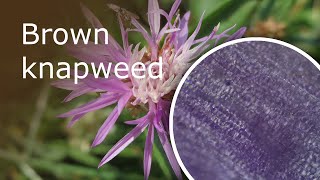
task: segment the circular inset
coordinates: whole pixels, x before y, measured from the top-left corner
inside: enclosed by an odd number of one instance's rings
[[[320,66],[309,56],[298,48],[281,41],[265,38],[246,38],[226,43],[210,51],[198,60],[188,71],[179,85],[173,100],[170,117],[170,132],[174,151],[180,165],[189,179],[216,179],[220,180],[239,179],[320,179]]]

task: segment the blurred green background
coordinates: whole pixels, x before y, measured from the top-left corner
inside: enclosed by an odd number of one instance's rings
[[[98,170],[97,165],[106,152],[123,136],[132,128],[123,124],[124,120],[131,119],[129,111],[125,111],[121,116],[117,124],[103,144],[91,150],[90,145],[99,127],[105,119],[110,111],[108,108],[89,114],[71,128],[66,127],[68,120],[56,119],[57,115],[83,103],[98,95],[95,94],[81,97],[67,104],[60,103],[69,92],[49,87],[49,80],[21,80],[21,62],[22,54],[27,56],[31,61],[40,60],[46,61],[73,60],[64,53],[63,48],[54,45],[26,47],[21,45],[21,32],[22,22],[35,22],[41,27],[84,27],[88,26],[80,11],[79,2],[75,0],[66,2],[31,1],[18,4],[24,8],[18,9],[15,3],[9,4],[18,11],[16,15],[6,18],[9,27],[8,34],[12,35],[4,46],[5,54],[1,70],[3,86],[1,90],[1,98],[0,111],[1,115],[0,126],[0,179],[67,179],[143,179],[143,161],[144,135],[139,138],[112,161]],[[180,9],[181,14],[189,10],[192,14],[190,29],[194,29],[203,11],[205,11],[205,18],[199,37],[208,34],[217,23],[221,22],[221,31],[237,23],[237,28],[245,25],[248,29],[246,36],[259,36],[276,38],[290,43],[304,50],[319,62],[320,58],[320,0],[183,0]],[[143,25],[147,26],[146,14],[147,10],[147,0],[117,1],[109,1],[101,0],[93,1],[85,0],[84,4],[95,13],[112,35],[120,42],[119,28],[114,13],[107,8],[107,3],[114,3],[138,15]],[[154,148],[153,161],[150,179],[176,179],[157,140]],[[159,2],[162,8],[168,11],[174,0],[163,0]],[[130,37],[132,42],[139,42],[142,37],[134,35]]]

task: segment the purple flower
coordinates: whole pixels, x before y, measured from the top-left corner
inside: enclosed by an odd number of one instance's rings
[[[69,125],[71,126],[87,113],[109,106],[113,104],[117,104],[105,121],[99,130],[92,144],[92,147],[96,146],[103,142],[117,120],[123,109],[127,106],[143,107],[148,110],[147,114],[143,117],[135,120],[127,121],[126,124],[135,125],[133,129],[112,147],[99,164],[99,167],[110,161],[133,141],[146,129],[148,129],[144,153],[144,173],[145,179],[148,179],[151,167],[153,142],[155,132],[158,135],[168,159],[177,177],[181,180],[181,174],[179,166],[176,160],[168,138],[169,133],[169,112],[172,96],[180,80],[186,71],[190,66],[192,61],[204,52],[212,44],[216,45],[220,39],[226,39],[227,41],[241,37],[246,29],[242,28],[232,35],[226,34],[234,27],[232,27],[217,35],[219,24],[215,27],[210,35],[196,40],[196,38],[201,26],[203,14],[198,25],[193,33],[188,38],[188,24],[190,16],[190,12],[188,12],[181,17],[177,10],[182,0],[176,0],[173,5],[169,13],[159,8],[158,0],[149,0],[148,11],[148,20],[150,27],[150,31],[146,30],[138,21],[136,17],[131,13],[114,5],[108,6],[116,11],[120,26],[123,42],[121,47],[112,36],[109,36],[109,45],[89,43],[88,45],[68,45],[66,48],[71,55],[87,63],[91,63],[126,62],[130,67],[137,62],[141,62],[147,66],[153,62],[157,62],[161,58],[163,62],[162,73],[163,77],[159,79],[152,79],[146,73],[146,78],[142,79],[133,78],[131,74],[127,79],[123,80],[118,79],[114,76],[107,78],[96,78],[90,74],[87,78],[80,80],[78,84],[74,84],[72,80],[60,80],[53,83],[54,86],[72,91],[65,99],[66,102],[85,94],[93,92],[97,92],[101,95],[96,99],[59,116],[62,118],[72,117]],[[128,33],[131,31],[136,31],[141,33],[149,46],[140,48],[140,44],[135,45],[128,43]],[[94,28],[102,28],[102,25],[89,9],[83,6],[81,7],[87,19]],[[125,28],[124,23],[125,19],[130,22],[134,29]],[[160,21],[161,17],[165,18],[167,23],[161,28]],[[158,73],[160,69],[153,69],[154,73]],[[103,34],[100,34],[100,39],[105,40]]]

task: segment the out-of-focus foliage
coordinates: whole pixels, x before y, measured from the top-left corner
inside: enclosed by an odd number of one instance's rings
[[[233,0],[227,0],[223,1],[217,0],[199,0],[196,4],[193,0],[189,0],[186,8],[191,9],[196,19],[200,18],[201,12],[206,9],[205,20],[205,24],[207,28],[202,29],[202,34],[207,34],[213,26],[221,21],[222,29],[225,29],[234,24],[241,26],[246,26],[248,29],[246,36],[249,37],[268,37],[282,40],[292,44],[302,49],[308,53],[319,62],[320,58],[320,1],[318,0],[241,0],[237,1]]]
[[[0,149],[0,167],[1,171],[0,175],[0,179],[77,179],[143,179],[143,166],[142,161],[143,157],[144,137],[142,136],[133,144],[127,148],[109,164],[97,169],[98,164],[107,151],[120,139],[128,132],[130,127],[121,122],[132,118],[129,111],[125,111],[120,117],[119,122],[112,131],[104,144],[92,149],[90,147],[92,140],[100,126],[106,118],[111,109],[106,108],[95,113],[89,114],[71,128],[66,127],[68,120],[57,119],[56,115],[66,111],[65,106],[61,106],[61,101],[66,92],[53,89],[48,90],[49,86],[47,84],[41,91],[40,96],[36,102],[36,106],[33,113],[25,119],[31,124],[24,126],[18,124],[9,127],[20,133],[13,132],[9,133],[10,137]],[[153,165],[155,169],[150,179],[172,179],[173,176],[161,149],[155,147],[154,160]],[[68,108],[75,107],[92,98],[98,94],[91,94],[86,97],[77,99],[66,106]],[[23,133],[27,134],[26,137]]]
[[[71,128],[66,128],[67,120],[57,119],[56,115],[81,104],[97,94],[79,98],[72,102],[62,106],[61,102],[67,92],[46,86],[39,90],[39,97],[34,100],[31,106],[19,105],[10,106],[7,119],[2,119],[0,127],[1,134],[0,159],[0,179],[84,179],[143,179],[143,159],[144,137],[142,136],[112,161],[99,169],[96,168],[100,160],[113,144],[129,131],[131,127],[120,123],[131,118],[129,110],[122,114],[119,121],[104,143],[96,148],[91,149],[90,145],[98,129],[109,113],[110,109],[101,110],[93,114],[89,114]],[[183,0],[180,10],[181,15],[189,9],[192,13],[192,26],[195,27],[203,11],[205,10],[205,17],[200,36],[208,34],[219,21],[223,30],[235,24],[239,27],[244,26],[249,27],[246,36],[259,36],[276,38],[293,44],[303,49],[318,61],[320,60],[320,0],[194,0]],[[102,22],[111,24],[106,25],[110,33],[120,40],[118,25],[114,16],[107,10],[106,1],[85,1],[86,5],[95,12]],[[174,177],[160,146],[155,146],[154,149],[152,169],[150,179],[173,179]],[[141,22],[148,22],[145,15],[146,9],[146,1],[111,1],[126,8],[140,16]],[[168,10],[172,4],[174,0],[163,0],[160,5]],[[140,41],[139,36],[133,36],[132,41]],[[108,16],[103,15],[108,12]]]

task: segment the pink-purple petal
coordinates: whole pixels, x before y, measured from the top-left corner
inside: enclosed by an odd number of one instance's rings
[[[89,112],[103,108],[115,103],[118,101],[119,96],[115,94],[107,94],[109,95],[102,96],[97,99],[93,100],[70,111],[62,114],[57,117],[64,118],[77,115],[80,114],[88,113]]]
[[[79,114],[74,116],[68,124],[69,129],[71,126],[72,126],[78,121],[86,114],[84,112],[83,114]]]
[[[160,109],[158,108],[156,113],[155,111],[155,116],[152,123],[157,130],[158,134],[159,133],[165,132],[163,127],[162,124],[161,120],[162,116],[162,113]]]
[[[144,38],[148,43],[151,47],[156,47],[156,44],[155,43],[144,27],[135,19],[132,19],[131,22],[137,29],[137,31],[141,33]]]
[[[83,86],[79,87],[79,88],[72,91],[63,101],[64,102],[68,102],[82,95],[93,92],[98,92],[98,90],[96,90],[96,89],[85,86]]]
[[[227,37],[229,37],[229,35],[227,33],[235,27],[237,25],[233,25],[233,26],[225,30],[220,34],[219,35],[215,35],[214,37],[216,40],[214,45],[216,46],[218,44],[220,39]]]
[[[124,94],[119,100],[120,104],[119,102],[118,104],[110,114],[103,124],[100,128],[92,144],[92,147],[99,145],[106,137],[110,131],[121,113],[121,112],[130,98],[131,96],[131,94]]]
[[[125,121],[125,124],[132,125],[137,125],[141,123],[150,118],[150,117],[151,116],[147,115],[143,117],[138,119],[134,120]]]
[[[75,84],[73,80],[68,79],[64,79],[62,80],[58,80],[51,83],[51,85],[57,88],[68,90],[75,90],[84,85],[80,84],[82,83]]]
[[[193,43],[193,42],[195,39],[197,35],[198,34],[201,27],[202,22],[204,15],[204,13],[203,13],[195,30],[192,34],[187,40],[185,43],[180,49],[182,48],[182,52],[185,52],[189,50]]]
[[[122,93],[126,92],[130,90],[128,86],[120,80],[115,78],[110,77],[107,79],[101,78],[97,78],[88,76],[85,80],[84,78],[83,81],[88,87],[99,89],[112,92],[122,92]]]
[[[128,34],[128,33],[123,24],[122,20],[119,13],[118,15],[117,13],[117,16],[120,27],[122,38],[123,43],[123,47],[126,57],[128,57],[129,53],[128,54],[129,49]]]
[[[188,29],[189,31],[188,27],[188,23],[190,18],[190,11],[186,13],[185,14],[182,18],[179,24],[179,27],[180,31],[175,34],[177,34],[176,37],[175,45],[175,49],[179,49],[181,46],[181,45],[185,43],[188,37],[188,32],[189,34]]]
[[[233,34],[231,36],[230,35],[226,41],[229,41],[241,38],[242,36],[243,38],[243,34],[244,35],[246,31],[246,27],[243,27],[241,28]]]
[[[148,132],[145,144],[144,155],[144,179],[147,180],[150,174],[151,165],[152,161],[152,154],[154,139],[154,128],[152,123],[150,123],[148,128]]]
[[[103,28],[103,27],[101,23],[95,15],[86,7],[81,3],[80,5],[83,12],[86,18],[91,24],[94,28]],[[114,38],[110,35],[108,36],[109,44],[109,45],[118,50],[122,49],[121,48],[120,46]],[[98,33],[100,41],[104,42],[105,40],[105,34],[103,33]]]
[[[144,130],[147,126],[148,122],[146,121],[138,125],[131,131],[119,141],[112,147],[104,157],[101,162],[100,161],[99,167],[103,166],[103,165],[111,160],[116,156],[125,148],[139,136]]]
[[[150,27],[152,34],[154,37],[159,33],[160,27],[160,20],[159,5],[158,0],[149,0],[148,5],[148,19]]]
[[[80,60],[89,64],[94,63],[94,65],[98,67],[100,63],[105,63],[112,62],[114,61],[110,55],[106,50],[103,54],[103,52],[95,52],[97,51],[96,45],[90,45],[92,44],[84,45],[79,45],[67,44],[69,45],[65,45],[65,48],[69,55],[70,55]]]
[[[169,19],[171,22],[171,20],[177,11],[180,5],[182,0],[175,0],[174,4],[173,4],[169,14]]]
[[[158,132],[158,135],[161,142],[164,150],[171,166],[178,179],[182,180],[182,176],[180,167],[175,157],[171,146],[166,133],[162,132]]]

